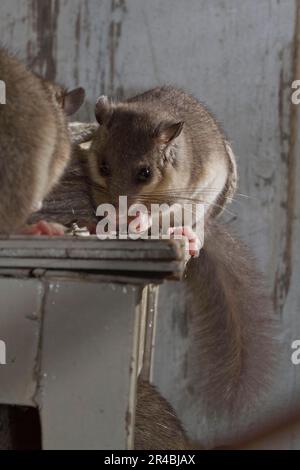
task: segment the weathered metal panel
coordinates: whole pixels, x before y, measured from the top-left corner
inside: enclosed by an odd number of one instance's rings
[[[40,387],[37,397],[40,409],[42,427],[43,449],[125,449],[128,445],[128,432],[131,427],[132,416],[128,411],[130,393],[131,379],[131,374],[136,374],[136,369],[132,363],[136,306],[138,298],[137,288],[129,286],[119,286],[111,284],[94,284],[74,282],[50,282],[45,305],[41,349]]]
[[[143,270],[144,285],[132,285],[132,278],[123,279],[119,285],[111,282],[120,280],[107,272],[106,277],[88,273],[72,278],[72,272],[65,272],[64,278],[56,278],[59,272],[46,272],[36,269],[37,279],[28,279],[29,272],[6,271],[7,278],[0,278],[0,316],[1,320],[0,337],[7,347],[6,363],[0,364],[0,405],[30,405],[39,408],[44,449],[120,449],[133,448],[136,395],[136,384],[138,372],[142,369],[144,378],[150,378],[154,341],[156,302],[158,285],[146,286],[147,272]],[[4,406],[0,406],[0,448],[7,448],[10,444],[7,411]],[[18,279],[11,277],[18,275],[25,277]]]
[[[0,404],[36,405],[35,400],[35,396],[37,384],[37,365],[39,349],[41,315],[44,292],[43,284],[38,280],[14,279],[8,279],[0,278],[0,315],[1,319],[0,330],[0,339],[6,343],[6,365],[0,365]]]

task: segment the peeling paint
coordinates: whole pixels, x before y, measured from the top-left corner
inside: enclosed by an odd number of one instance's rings
[[[119,79],[116,67],[116,58],[117,52],[120,42],[122,31],[122,23],[125,15],[127,11],[125,0],[111,0],[111,20],[109,28],[108,55],[109,53],[109,78],[108,91],[110,95],[117,96],[121,99],[124,95],[124,90],[122,85],[116,86],[116,79]]]
[[[45,0],[41,1],[37,0],[32,0],[31,6],[32,22],[33,30],[36,34],[37,51],[35,55],[32,44],[29,42],[27,46],[27,52],[28,60],[34,69],[48,80],[55,81],[56,75],[56,55],[57,43],[56,39],[57,35],[57,23],[59,12],[59,0]]]
[[[75,27],[75,50],[74,71],[74,77],[77,84],[79,83],[79,70],[80,56],[79,58],[80,50],[81,30],[81,8],[79,4],[79,10],[77,14],[76,22]]]
[[[279,110],[279,120],[280,134],[283,150],[281,154],[281,158],[286,161],[287,172],[286,179],[286,192],[285,199],[282,203],[282,207],[286,207],[286,217],[284,235],[285,237],[283,250],[280,258],[277,267],[273,292],[273,301],[275,312],[282,313],[290,287],[293,268],[293,232],[295,208],[295,193],[296,183],[295,179],[296,171],[296,161],[298,149],[296,144],[300,118],[298,106],[294,105],[290,100],[289,134],[288,149],[286,153],[284,151],[284,144],[287,137],[284,131],[283,118],[283,98],[284,90],[286,85],[283,78],[283,72],[282,70],[280,75]],[[300,0],[296,0],[296,10],[292,60],[292,80],[299,78],[300,68]]]

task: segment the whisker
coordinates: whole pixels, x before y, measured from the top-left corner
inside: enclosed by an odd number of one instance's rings
[[[192,203],[199,204],[197,203],[202,204],[206,207],[208,207],[212,206],[222,210],[223,211],[230,215],[235,217],[238,214],[236,214],[230,210],[228,208],[216,203],[212,202],[205,202],[204,200],[188,198],[180,198],[183,200],[192,201]],[[162,201],[158,198],[151,198],[151,202],[150,200],[145,198],[141,198],[143,203],[144,202],[149,204],[147,205],[150,205],[154,203],[158,203],[163,202],[167,204],[171,205],[177,202],[178,204],[178,199],[173,200],[175,201],[170,200],[166,201]]]

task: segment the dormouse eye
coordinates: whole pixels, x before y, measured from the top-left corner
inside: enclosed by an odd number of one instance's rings
[[[150,167],[145,166],[145,167],[140,168],[137,174],[137,181],[140,182],[144,182],[149,181],[152,176],[152,172]]]
[[[109,165],[105,162],[105,161],[101,163],[99,168],[100,174],[104,177],[105,177],[109,176],[111,172],[110,169]]]

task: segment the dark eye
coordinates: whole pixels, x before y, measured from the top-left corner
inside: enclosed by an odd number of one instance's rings
[[[140,182],[144,182],[149,181],[152,176],[152,172],[150,167],[144,167],[140,168],[137,174],[137,181]]]
[[[105,161],[101,163],[99,168],[100,174],[104,177],[105,177],[109,176],[111,172],[110,169],[109,165],[105,162]]]

